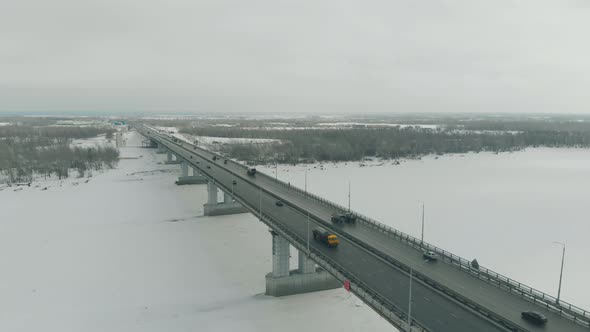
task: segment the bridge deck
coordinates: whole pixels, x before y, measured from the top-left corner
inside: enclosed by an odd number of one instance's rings
[[[406,312],[408,305],[408,274],[346,239],[344,235],[352,236],[372,246],[377,250],[396,259],[406,265],[468,298],[491,311],[520,326],[522,330],[535,331],[587,331],[590,330],[541,307],[463,272],[444,262],[434,263],[425,262],[420,251],[375,230],[358,223],[354,225],[331,225],[342,236],[341,245],[335,249],[330,249],[312,240],[308,244],[313,248],[325,254],[359,278],[401,310]],[[166,137],[157,137],[170,149],[219,183],[227,188],[232,188],[232,180],[236,179],[237,185],[233,186],[235,195],[238,195],[252,207],[261,206],[263,213],[278,221],[303,238],[309,237],[306,210],[311,216],[311,229],[320,224],[324,227],[330,223],[330,216],[336,210],[285,186],[268,177],[262,176],[251,177],[246,175],[244,166],[231,162],[224,164],[220,160],[212,161],[213,153],[199,149],[195,150],[189,143],[175,143]],[[413,318],[433,331],[499,331],[503,330],[439,291],[419,282],[413,282]],[[544,313],[550,319],[545,327],[538,327],[522,320],[519,313],[526,310],[536,310]],[[278,197],[287,204],[279,208],[274,204]]]

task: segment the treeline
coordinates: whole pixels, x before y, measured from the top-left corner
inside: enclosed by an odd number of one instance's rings
[[[0,173],[8,183],[19,182],[32,182],[36,176],[47,177],[55,176],[61,179],[69,177],[73,170],[79,178],[91,174],[93,170],[99,170],[105,168],[114,168],[118,162],[119,152],[113,147],[98,147],[86,148],[72,147],[63,144],[40,147],[33,142],[16,142],[11,139],[0,140]]]
[[[73,139],[82,139],[94,137],[104,133],[108,139],[113,136],[114,130],[109,128],[83,127],[39,127],[28,125],[0,126],[0,182],[32,182],[37,176],[46,177],[56,176],[61,179],[71,176],[73,171],[79,178],[91,174],[93,170],[99,170],[105,168],[114,168],[118,162],[119,154],[117,149],[110,147],[98,147],[82,148],[69,146]]]
[[[590,132],[590,121],[562,120],[555,120],[551,121],[545,120],[527,120],[477,120],[454,122],[446,127],[450,129],[479,130],[506,131],[548,132]]]
[[[95,137],[101,134],[104,134],[112,137],[114,130],[111,128],[85,127],[72,127],[68,126],[60,127],[45,127],[10,125],[12,126],[0,126],[0,138],[10,138],[17,139],[21,141],[35,141],[40,145],[63,144],[75,139],[81,139]]]
[[[462,153],[470,152],[489,151],[497,152],[518,150],[528,147],[548,146],[553,147],[590,147],[590,132],[576,131],[546,131],[542,130],[528,131],[512,134],[460,132],[411,128],[345,129],[315,130],[245,130],[237,128],[223,128],[205,127],[203,128],[183,128],[183,132],[196,135],[221,137],[266,138],[279,139],[283,143],[263,144],[226,144],[221,147],[222,152],[227,153],[238,159],[258,163],[262,163],[276,161],[290,163],[317,161],[340,161],[359,160],[365,157],[379,157],[387,159],[407,157],[414,157],[429,154]]]

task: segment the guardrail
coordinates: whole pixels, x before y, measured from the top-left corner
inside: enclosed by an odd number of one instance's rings
[[[420,250],[428,250],[436,252],[440,256],[442,261],[449,263],[453,266],[480,279],[524,298],[532,302],[543,306],[549,310],[555,312],[584,326],[590,327],[590,312],[563,301],[557,302],[556,298],[484,267],[473,268],[470,261],[390,227],[361,214],[351,211],[359,221],[378,231]],[[297,187],[263,173],[256,174],[271,180],[307,198],[311,198],[323,205],[344,212],[348,209]],[[196,150],[221,157],[221,155],[186,142],[181,144],[189,144]],[[425,276],[421,276],[424,282],[441,287],[434,287],[440,290],[443,286]],[[348,238],[367,247],[364,243],[346,233]],[[227,159],[232,163],[246,169],[246,165]],[[380,252],[379,255],[389,260],[390,256]],[[463,297],[460,301],[464,303],[471,301]],[[365,248],[374,252],[375,248]],[[395,265],[402,266],[397,260]],[[470,303],[477,307],[479,307],[476,303]],[[447,293],[451,290],[445,289]],[[503,325],[507,323],[502,320]]]
[[[307,239],[304,239],[279,223],[274,222],[272,218],[258,210],[255,206],[250,205],[245,199],[235,192],[233,194],[234,199],[248,209],[252,214],[256,216],[268,226],[279,234],[287,239],[294,247],[302,252],[306,252],[316,263],[339,280],[343,282],[346,280],[350,281],[350,290],[374,310],[396,327],[401,329],[406,330],[408,326],[407,321],[407,314],[370,287],[359,278],[353,274],[312,246],[307,247]],[[412,320],[412,324],[411,331],[418,332],[429,332],[431,331],[415,320]],[[231,192],[231,189],[219,182],[214,180],[205,170],[201,170],[207,178],[216,183],[218,187],[227,192]]]
[[[496,324],[514,331],[526,331],[510,321],[469,299],[459,294],[421,273],[414,271],[416,279],[442,293],[449,296],[485,317],[492,322]],[[401,271],[406,273],[410,273],[411,267],[402,263],[396,259],[372,247],[366,243],[346,233],[341,233],[343,238],[347,238],[352,243],[366,251],[371,253]],[[278,198],[276,194],[257,184],[253,183],[251,179],[243,177],[243,174],[237,174],[233,171],[229,169],[224,169],[229,173],[240,178],[263,191],[269,195]],[[313,218],[315,222],[322,224],[329,229],[333,226],[318,216],[311,214],[297,206],[291,206],[303,215],[308,215]],[[194,146],[192,150],[186,148],[183,143],[179,143],[176,141],[171,141],[164,136],[163,140],[170,144],[192,153],[196,150]],[[376,297],[382,304],[385,299],[383,296],[373,290],[371,293],[374,302]],[[197,166],[201,170],[203,174],[211,179],[207,170]],[[204,149],[205,155],[217,156],[218,155]],[[228,191],[223,184],[213,180],[221,188]],[[260,215],[260,211],[250,208],[255,215]],[[185,156],[179,155],[184,159],[190,162]],[[241,201],[242,205],[247,205],[247,203]],[[389,303],[390,311],[393,304]],[[245,168],[243,165],[239,164],[241,168]],[[200,158],[209,159],[202,156]],[[215,163],[211,159],[210,162]],[[357,279],[357,283],[361,281]]]
[[[494,271],[481,266],[475,268],[471,265],[471,261],[416,238],[391,227],[378,222],[371,218],[351,210],[352,214],[356,216],[359,221],[374,229],[411,246],[416,249],[434,251],[440,256],[442,261],[449,263],[453,266],[480,279],[524,298],[536,304],[541,305],[547,309],[576,322],[586,327],[590,327],[590,312],[562,300],[558,302],[556,298],[552,296],[527,285],[519,282]],[[342,212],[349,212],[347,208],[316,195],[262,173],[260,173],[264,176],[279,183],[289,189],[297,192],[301,195],[315,200],[327,207],[333,208]]]

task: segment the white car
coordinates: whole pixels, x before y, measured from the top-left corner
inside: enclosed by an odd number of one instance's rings
[[[422,253],[424,257],[425,258],[430,261],[436,261],[438,259],[438,255],[434,252],[432,251],[426,251]]]

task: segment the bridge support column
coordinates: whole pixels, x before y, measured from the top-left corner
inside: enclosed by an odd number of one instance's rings
[[[167,159],[166,164],[176,164],[180,163],[179,157],[175,155],[170,151],[168,151],[167,154]],[[174,155],[174,160],[173,158]]]
[[[276,278],[289,276],[290,254],[290,246],[288,241],[283,237],[277,234],[278,233],[271,232],[272,238],[272,277]]]
[[[299,251],[298,252],[298,272],[302,274],[313,273],[316,271],[315,262],[311,259],[309,258],[305,252]]]
[[[241,205],[241,204],[237,202],[233,202],[232,198],[229,194],[224,192],[224,198],[223,202],[219,203],[217,198],[218,192],[218,187],[210,181],[206,183],[208,183],[208,203],[204,205],[204,216],[212,216],[234,214],[245,213],[249,211]]]
[[[159,143],[157,143],[158,150],[157,151],[158,154],[162,154],[166,153],[165,149],[163,145]]]
[[[181,185],[204,184],[208,182],[207,178],[199,174],[197,169],[193,168],[193,175],[191,176],[188,175],[189,171],[189,164],[185,161],[181,161],[181,175],[174,184]]]
[[[178,185],[204,184],[208,183],[208,182],[207,178],[200,174],[199,175],[199,171],[195,168],[191,168],[193,169],[193,175],[189,176],[188,173],[188,169],[189,167],[187,162],[183,162],[181,165],[182,177],[181,175],[175,183]],[[186,171],[182,168],[185,163],[186,165]]]
[[[224,193],[224,202],[225,204],[232,203],[233,201],[233,199],[230,194],[229,194],[225,192]]]
[[[306,253],[299,251],[299,265],[297,270],[289,270],[289,263],[290,259],[289,250],[289,244],[286,239],[273,231],[271,231],[273,247],[273,259],[272,272],[266,275],[266,290],[265,294],[271,296],[283,296],[339,288],[342,286],[340,282],[323,269],[315,267],[315,262],[307,257]]]
[[[182,161],[180,165],[181,169],[181,176],[183,177],[187,177],[188,175],[188,163],[186,161]]]
[[[218,188],[214,183],[209,181],[207,184],[208,198],[208,203],[206,204],[212,205],[216,205],[217,203]]]

